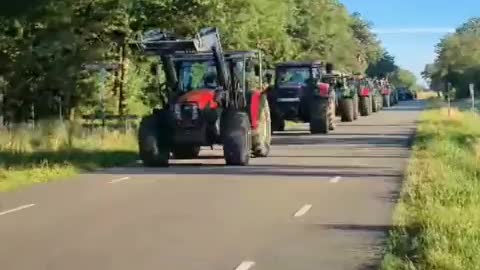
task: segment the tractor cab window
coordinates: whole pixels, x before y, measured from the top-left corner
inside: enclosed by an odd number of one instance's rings
[[[278,83],[280,87],[297,86],[295,85],[307,86],[310,78],[310,68],[306,67],[290,67],[288,68],[284,68],[279,70],[277,76],[278,74]]]
[[[196,62],[190,61],[192,62],[184,62],[180,64],[179,79],[181,91],[186,92],[199,89],[210,89],[214,90],[218,88],[218,83],[216,70],[215,65],[213,61],[200,61]]]
[[[242,61],[232,61],[231,63],[233,72],[232,77],[233,86],[243,90],[245,87],[245,81],[243,77],[243,73],[245,68],[244,62]]]

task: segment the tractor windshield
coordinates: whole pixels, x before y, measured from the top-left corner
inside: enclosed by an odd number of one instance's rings
[[[302,86],[307,86],[309,80],[311,75],[310,70],[310,68],[306,67],[289,67],[287,68],[280,68],[277,75],[278,77],[278,83],[280,87],[285,87],[301,85]]]
[[[179,77],[180,84],[181,90],[185,92],[198,89],[210,89],[214,90],[218,88],[217,74],[216,72],[215,63],[212,61],[185,61],[180,64]]]
[[[206,60],[190,61],[190,60],[179,63],[179,73],[180,90],[184,92],[201,89],[208,89],[215,90],[219,89],[219,85],[217,75],[215,63],[213,60]],[[231,79],[235,87],[242,89],[245,87],[245,78],[242,76],[245,68],[242,60],[235,61],[231,60],[227,61],[229,69],[233,71]]]

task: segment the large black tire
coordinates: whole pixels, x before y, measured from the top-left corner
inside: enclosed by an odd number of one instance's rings
[[[258,127],[252,131],[252,152],[255,157],[267,157],[270,151],[270,149],[272,138],[271,118],[268,100],[262,97],[262,104],[259,118]]]
[[[331,103],[328,99],[324,99],[316,97],[310,102],[310,132],[313,134],[328,134],[330,129],[329,130],[330,123],[329,125],[331,115],[332,113],[330,109],[331,107]]]
[[[273,118],[271,121],[271,133],[275,132],[273,131],[278,131],[282,132],[285,131],[285,120],[279,117],[278,117],[274,120]]]
[[[349,98],[345,98],[347,99],[342,99],[340,102],[341,111],[342,111],[341,117],[341,121],[344,122],[353,122],[354,120],[354,103],[353,99]]]
[[[246,112],[235,110],[227,110],[229,109],[223,111],[221,118],[221,129],[223,145],[224,157],[227,165],[238,166],[243,166],[248,165],[250,159],[251,141],[252,132],[248,114]]]
[[[201,149],[201,147],[196,145],[176,145],[173,150],[173,154],[174,158],[179,159],[194,159],[198,157]]]
[[[330,98],[330,105],[329,109],[327,113],[329,122],[328,123],[329,126],[328,127],[330,131],[331,131],[335,130],[336,126],[336,118],[337,114],[336,110],[337,106],[336,105],[337,99],[334,91],[332,94]]]
[[[390,95],[382,95],[383,107],[386,108],[390,107],[391,105]]]
[[[374,110],[373,112],[373,102],[374,96],[371,95],[369,98],[370,102],[369,104],[370,115],[373,114]]]
[[[372,106],[372,112],[375,113],[379,111],[378,101],[378,97],[377,96],[373,96],[372,99],[372,103],[371,108]]]
[[[358,119],[360,115],[359,106],[359,99],[358,95],[354,95],[353,100],[353,105],[354,115],[353,119],[356,120]]]
[[[164,167],[169,165],[170,150],[172,131],[169,125],[169,117],[168,112],[162,110],[161,112],[150,115],[143,118],[140,124],[138,135],[139,154],[144,166],[151,167]]]
[[[371,102],[369,97],[367,96],[364,96],[360,97],[360,103],[359,101],[360,111],[360,115],[363,116],[367,116],[371,114]]]

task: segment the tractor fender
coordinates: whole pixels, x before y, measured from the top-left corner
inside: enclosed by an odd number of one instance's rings
[[[265,97],[265,93],[261,91],[255,90],[254,90],[250,93],[249,102],[249,113],[251,125],[251,128],[254,130],[258,128],[260,115],[263,105],[262,99],[266,99]]]

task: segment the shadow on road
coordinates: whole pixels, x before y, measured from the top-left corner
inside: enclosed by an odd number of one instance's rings
[[[83,170],[90,170],[95,168],[104,167],[119,166],[136,160],[138,155],[135,151],[87,151],[79,149],[69,149],[67,150],[49,151],[27,152],[20,152],[0,151],[0,168],[29,168],[39,166],[48,166],[69,164],[78,169]]]
[[[400,178],[403,172],[391,168],[370,166],[371,167],[353,166],[315,166],[293,165],[256,165],[241,167],[226,167],[222,165],[207,165],[199,163],[189,163],[187,164],[173,164],[169,167],[165,168],[151,168],[137,167],[123,168],[120,170],[106,170],[102,172],[106,174],[153,175],[234,175],[243,176],[247,175],[256,176],[302,177],[326,177],[330,178],[339,176],[346,178],[358,178],[365,180],[376,178]]]
[[[348,156],[344,155],[290,155],[279,155],[271,154],[273,155],[269,155],[269,157],[274,158],[322,158],[343,159],[349,159],[364,158],[368,159],[372,158],[377,159],[402,159],[409,158],[409,155],[355,155],[353,154]],[[219,157],[220,160],[224,157]]]
[[[368,145],[380,147],[408,147],[409,144],[408,135],[400,136],[396,136],[371,135],[367,136],[361,137],[356,137],[340,138],[332,136],[318,137],[302,137],[301,139],[294,137],[274,137],[272,141],[272,145],[350,145],[354,146],[363,145]]]
[[[387,233],[394,228],[393,227],[392,225],[377,225],[355,224],[315,224],[315,225],[325,229],[332,230],[353,231],[365,231],[382,232]]]

